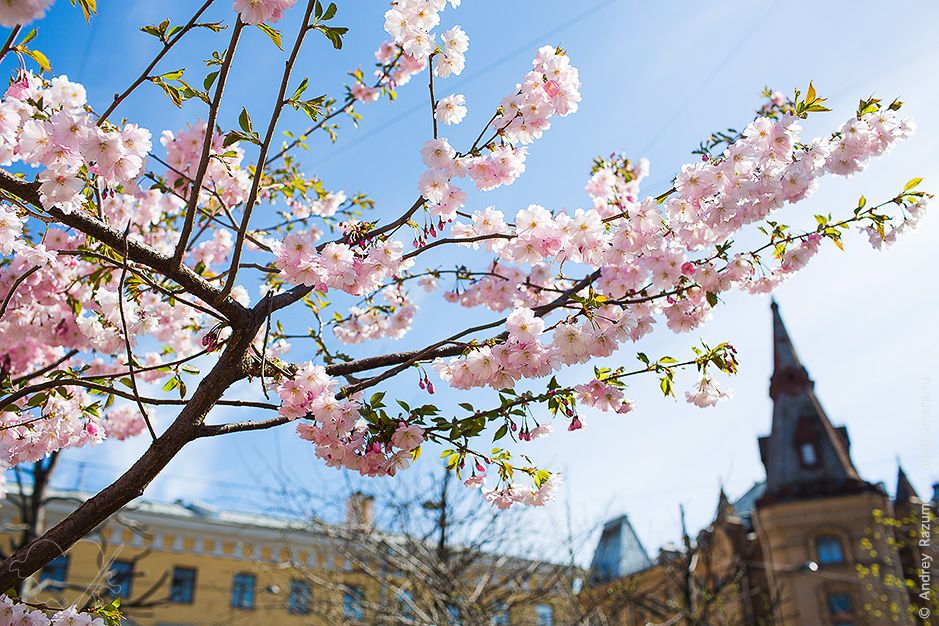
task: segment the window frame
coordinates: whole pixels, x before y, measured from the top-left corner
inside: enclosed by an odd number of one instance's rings
[[[852,594],[847,591],[834,591],[826,594],[826,603],[830,614],[836,618],[850,618],[854,616],[855,612],[855,603]],[[836,599],[841,600],[846,600],[846,606],[842,608],[837,606]]]
[[[343,594],[343,618],[362,622],[365,618],[365,609],[364,604],[365,596],[364,589],[359,586],[348,586]]]
[[[840,536],[829,532],[818,534],[814,539],[814,544],[816,560],[819,565],[835,565],[842,564],[847,562],[847,556],[844,547],[844,542]],[[822,556],[827,553],[823,550],[823,545],[837,546],[839,558],[835,559]]]
[[[39,582],[50,581],[46,588],[61,590],[65,587],[68,577],[68,571],[70,563],[69,555],[65,554],[61,554],[47,563],[39,572]],[[61,571],[61,580],[51,574]],[[57,567],[60,563],[64,563],[61,568]]]
[[[547,603],[539,603],[535,605],[535,622],[537,626],[554,626],[554,613],[553,606]],[[542,614],[543,609],[547,609],[547,614],[546,616]],[[545,616],[548,619],[545,622]]]
[[[257,578],[256,574],[249,572],[236,572],[232,577],[232,583],[230,595],[230,608],[245,610],[252,610],[255,608],[257,592]],[[248,604],[243,601],[246,596],[251,600]],[[250,587],[244,583],[250,579]],[[236,598],[242,601],[236,602]],[[250,594],[244,592],[249,590]],[[236,590],[239,592],[236,597]]]
[[[135,565],[134,561],[120,560],[115,560],[110,563],[108,574],[108,580],[109,586],[117,587],[122,590],[126,587],[126,594],[120,592],[116,592],[113,597],[125,599],[132,597],[133,589],[133,581],[135,574]],[[122,566],[128,566],[127,570],[123,572],[118,572],[114,567],[119,564]],[[118,580],[118,576],[126,577],[126,580]]]
[[[312,588],[308,581],[302,579],[294,578],[289,581],[287,607],[288,613],[292,615],[309,615],[312,610]],[[294,598],[302,597],[303,604],[299,606],[294,606]],[[300,587],[304,588],[302,594],[295,594],[295,591]]]
[[[190,605],[194,604],[197,576],[197,568],[186,566],[174,566],[170,584],[170,592],[169,601],[174,604],[179,604]],[[191,573],[191,577],[188,582],[188,600],[180,598],[174,594],[177,588],[177,574],[182,572]]]

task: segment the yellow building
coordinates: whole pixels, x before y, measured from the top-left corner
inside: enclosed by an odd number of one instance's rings
[[[900,468],[895,500],[890,499],[882,486],[863,480],[851,460],[847,430],[832,424],[815,394],[814,384],[796,353],[775,302],[773,306],[774,369],[769,386],[773,409],[771,432],[758,442],[766,479],[733,504],[722,493],[714,522],[693,539],[685,535],[684,545],[664,550],[655,563],[649,558],[625,517],[609,522],[596,549],[592,571],[593,587],[585,599],[600,606],[601,623],[637,626],[653,623],[735,626],[874,626],[930,624],[919,610],[936,610],[936,591],[921,592],[922,581],[936,580],[937,559],[924,559],[917,538],[935,530],[935,505],[921,502]]]
[[[131,624],[160,626],[278,624],[526,624],[541,626],[566,623],[565,608],[570,605],[571,568],[524,559],[477,553],[461,580],[443,579],[449,593],[468,588],[487,592],[437,607],[430,575],[411,576],[408,569],[422,562],[414,547],[393,535],[383,535],[370,526],[371,500],[357,495],[350,502],[347,523],[331,526],[269,516],[225,511],[180,501],[170,505],[138,499],[28,581],[23,594],[54,605],[86,604],[118,597]],[[48,524],[55,524],[90,494],[51,491],[44,513]],[[0,506],[0,521],[7,539],[14,538],[18,530],[17,496],[12,496]],[[392,547],[408,552],[395,561],[381,558]],[[466,557],[457,548],[453,559]]]

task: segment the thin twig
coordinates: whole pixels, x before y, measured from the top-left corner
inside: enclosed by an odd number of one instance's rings
[[[42,267],[37,265],[26,271],[15,280],[9,291],[0,305],[0,319],[3,316],[16,290],[29,276],[38,271]]]
[[[126,320],[124,304],[124,284],[127,272],[128,239],[131,223],[129,219],[124,232],[124,245],[121,274],[118,285],[118,301],[127,359],[127,365],[132,388],[136,402],[153,440],[156,441],[157,437],[143,403],[140,401],[137,383],[130,337]]]
[[[266,157],[281,113],[287,102],[285,98],[292,71],[304,39],[309,29],[309,22],[315,4],[314,0],[309,0],[294,45],[286,62],[280,87],[264,140],[261,144],[250,191],[244,207],[242,219],[232,251],[232,259],[228,276],[219,296],[220,301],[227,298],[235,284],[242,251],[253,209],[257,200]]]
[[[100,117],[98,121],[99,126],[103,123],[116,108],[125,99],[138,87],[147,79],[150,73],[160,61],[169,51],[187,32],[193,28],[198,18],[207,10],[214,0],[206,0],[206,1],[183,28],[173,37],[163,45],[164,46],[140,75],[123,93],[115,96],[111,104]]]
[[[178,265],[182,264],[183,258],[192,230],[195,218],[195,209],[199,199],[210,159],[213,135],[224,89],[231,66],[238,40],[244,26],[239,14],[235,24],[227,51],[218,75],[215,93],[209,109],[201,155],[196,174],[192,182],[190,196],[188,200],[184,222],[173,257],[174,263]]]

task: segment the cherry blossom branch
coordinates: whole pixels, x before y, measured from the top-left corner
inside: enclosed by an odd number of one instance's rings
[[[12,28],[10,34],[0,50],[0,60],[2,60],[12,49],[18,35],[23,26],[18,24]]]
[[[327,122],[346,110],[350,106],[354,104],[355,100],[352,96],[348,96],[343,103],[328,114],[315,124],[285,146],[275,154],[267,159],[264,164],[265,168],[282,157],[289,151],[301,143],[311,134],[324,126]],[[404,50],[399,50],[395,57],[385,66],[381,74],[374,84],[374,88],[378,87],[385,81],[400,59]]]
[[[490,234],[463,238],[450,238],[438,239],[415,250],[401,257],[405,260],[413,258],[435,247],[447,244],[463,244],[495,239],[512,239],[516,237],[515,235],[500,233],[494,233]]]
[[[12,379],[11,381],[13,385],[17,385],[35,378],[40,377],[60,366],[79,353],[78,349],[72,349],[60,358],[48,365],[44,367],[34,371]]]
[[[179,267],[175,266],[172,257],[164,256],[146,244],[130,239],[128,251],[129,258],[163,274],[178,283],[192,294],[207,302],[211,302],[230,320],[243,320],[246,316],[247,310],[232,299],[220,297],[220,290],[213,286],[203,277],[184,265]],[[10,174],[4,170],[0,170],[0,188],[41,209],[63,223],[115,249],[120,249],[123,244],[123,234],[112,227],[90,216],[78,211],[64,211],[56,207],[45,207],[40,200],[37,183],[25,181]]]
[[[203,13],[204,13],[215,0],[207,0],[191,18],[188,23],[184,25],[180,31],[167,41],[151,62],[131,85],[121,94],[115,94],[113,101],[101,116],[98,121],[99,127],[121,103],[148,78],[149,74],[177,42],[190,30],[195,26],[196,22]]]
[[[134,397],[146,425],[153,440],[157,438],[148,414],[140,398],[137,384],[134,364],[135,360],[133,355],[130,336],[126,320],[124,302],[124,284],[127,272],[128,239],[131,223],[129,219],[124,234],[124,246],[121,272],[118,284],[117,294],[119,313],[121,321],[130,381]]]
[[[309,22],[314,6],[314,0],[309,0],[294,45],[286,62],[280,87],[272,114],[268,126],[265,137],[260,146],[259,153],[250,191],[244,207],[242,221],[232,251],[232,257],[229,274],[219,296],[224,299],[231,291],[234,286],[244,243],[253,209],[257,199],[265,161],[281,112],[287,103],[286,94],[288,88],[290,77],[304,39],[309,30]]]
[[[38,265],[31,268],[22,274],[14,281],[0,306],[0,318],[2,318],[17,288],[30,276],[42,268]]]
[[[221,321],[230,321],[219,313],[199,304],[182,297],[180,292],[172,291],[160,285],[151,279],[146,273],[141,271],[134,267],[128,266],[128,270],[132,272],[150,287],[171,298],[193,309],[201,312]],[[118,270],[122,266],[115,260],[111,258],[93,251],[85,250],[66,250],[57,252],[61,255],[78,256],[78,257],[87,256],[106,262],[112,265]]]
[[[200,438],[243,432],[247,432],[260,430],[264,430],[282,425],[288,423],[292,420],[283,416],[267,419],[268,420],[244,421],[224,424],[206,425],[201,426],[196,436]]]
[[[470,334],[501,326],[508,318],[503,319],[467,329],[419,350],[363,359],[327,367],[327,373],[341,375],[391,365],[397,365],[378,375],[346,388],[341,392],[340,397],[348,397],[387,379],[409,368],[418,361],[459,354],[464,350],[462,345],[448,346],[450,344]],[[596,281],[600,276],[601,271],[597,270],[577,283],[552,302],[533,309],[535,315],[541,317],[566,304],[571,296]],[[503,342],[509,333],[503,333],[494,339]]]
[[[195,209],[199,199],[211,156],[212,140],[223,93],[234,55],[241,32],[245,25],[239,14],[234,27],[228,48],[217,78],[217,83],[213,99],[210,105],[206,126],[201,156],[195,177],[192,182],[183,225],[173,257],[174,264],[181,265],[195,219]]]
[[[434,140],[438,138],[438,123],[436,117],[436,106],[437,104],[434,93],[434,77],[433,62],[436,52],[429,55],[427,62],[429,81],[430,113],[431,112],[433,136]]]

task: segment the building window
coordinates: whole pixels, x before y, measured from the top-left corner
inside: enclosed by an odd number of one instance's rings
[[[51,589],[64,589],[67,574],[69,559],[68,555],[61,555],[48,563],[40,572],[40,581],[48,581],[47,587]]]
[[[310,586],[306,581],[295,579],[290,581],[290,589],[288,601],[288,612],[292,614],[303,615],[309,614],[311,609],[311,590]]]
[[[344,618],[361,622],[364,618],[364,606],[363,608],[364,592],[360,587],[349,587],[344,595],[343,602],[343,606]]]
[[[845,559],[842,544],[839,538],[829,535],[824,535],[817,538],[816,542],[817,558],[819,564],[830,564],[843,563]]]
[[[111,565],[109,572],[109,583],[113,596],[117,598],[128,598],[131,596],[134,571],[134,564],[130,561],[114,560]]]
[[[535,606],[536,622],[536,626],[553,626],[553,610],[552,606],[545,604],[539,604]]]
[[[194,599],[196,572],[195,568],[179,567],[174,567],[172,578],[170,596],[170,601],[174,603],[185,604],[192,604]]]
[[[256,577],[252,574],[242,573],[234,574],[232,585],[231,596],[231,608],[250,609],[254,608],[255,602]]]
[[[840,616],[851,615],[854,610],[853,601],[850,595],[846,593],[836,593],[828,595],[828,603],[830,612],[836,616]]]
[[[804,466],[811,467],[816,465],[818,461],[815,444],[810,442],[800,444],[800,454],[802,463]]]
[[[399,612],[403,619],[409,622],[414,619],[414,613],[413,609],[414,605],[414,598],[413,591],[409,590],[399,590],[397,594]]]
[[[504,602],[500,602],[493,605],[492,610],[493,612],[490,621],[491,626],[509,626],[510,622],[509,615],[509,610],[507,606]]]

